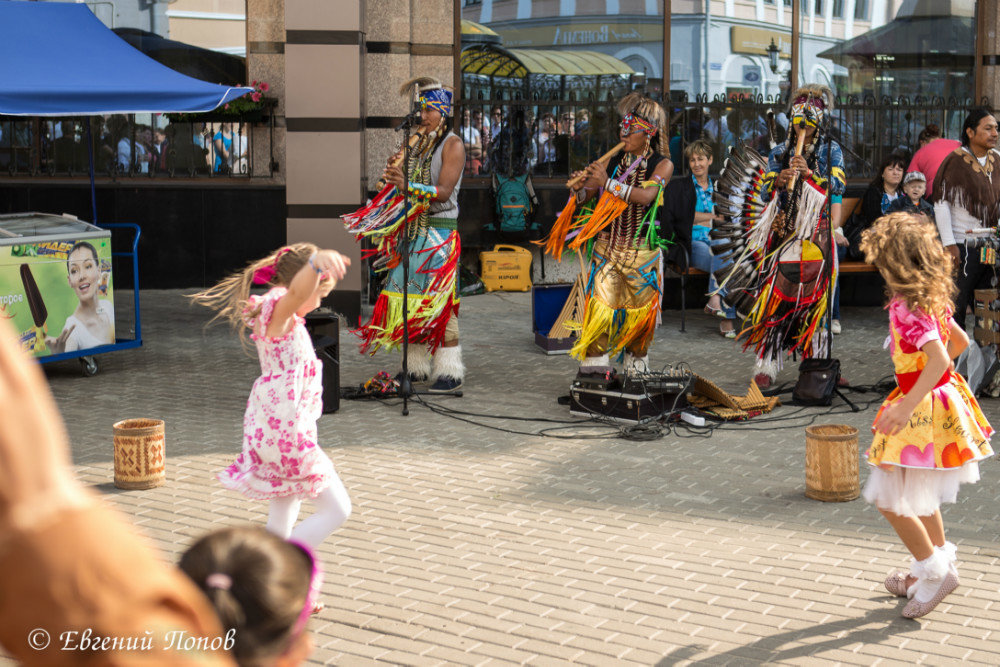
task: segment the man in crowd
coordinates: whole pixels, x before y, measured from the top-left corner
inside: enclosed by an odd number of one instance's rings
[[[975,289],[987,286],[994,272],[994,266],[981,262],[981,251],[990,234],[976,233],[977,229],[996,228],[1000,215],[1000,154],[995,150],[998,138],[998,124],[993,115],[985,109],[976,109],[970,113],[963,124],[961,141],[962,145],[947,156],[938,170],[930,200],[934,205],[934,212],[941,240],[956,262],[957,268],[956,280],[958,291],[956,297],[954,318],[964,329],[967,307],[971,302]]]

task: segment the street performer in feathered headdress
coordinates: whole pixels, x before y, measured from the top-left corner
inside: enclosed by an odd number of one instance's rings
[[[846,184],[840,145],[824,136],[824,124],[833,109],[833,95],[826,86],[806,85],[796,90],[791,97],[789,134],[786,142],[770,151],[765,172],[762,158],[747,146],[733,150],[716,190],[716,201],[724,216],[724,223],[712,232],[721,238],[732,229],[745,238],[723,283],[738,312],[744,317],[744,349],[753,348],[757,355],[754,380],[763,388],[772,384],[785,356],[795,353],[807,358],[818,355],[825,341],[822,325],[836,276],[836,253],[831,251],[830,228],[826,204],[828,196],[841,197]]]
[[[372,319],[356,331],[362,339],[362,351],[373,355],[379,348],[393,349],[401,345],[403,338],[403,270],[399,248],[404,237],[408,243],[409,271],[407,318],[409,335],[408,366],[411,381],[418,382],[434,379],[430,391],[452,391],[462,385],[464,375],[457,319],[459,300],[456,287],[460,250],[457,228],[459,191],[465,159],[464,143],[452,130],[452,92],[435,79],[417,78],[403,84],[399,94],[411,96],[415,93],[420,109],[420,125],[411,138],[408,167],[409,183],[404,183],[402,165],[404,150],[400,149],[389,161],[383,175],[385,185],[367,205],[354,213],[343,216],[347,229],[359,239],[365,238],[375,247],[364,256],[375,257],[375,269],[386,274],[384,285],[375,305]],[[404,190],[408,193],[409,211],[403,212]]]
[[[647,354],[659,316],[662,289],[660,239],[658,235],[657,209],[662,203],[662,188],[670,179],[674,169],[668,155],[665,113],[657,102],[638,93],[630,93],[619,102],[618,109],[622,117],[619,145],[584,171],[574,173],[569,184],[573,194],[544,243],[545,251],[560,259],[565,248],[586,253],[589,259],[583,278],[586,296],[586,308],[578,339],[570,353],[581,361],[580,374],[608,374],[612,372],[612,358],[625,356],[625,372],[635,369],[645,370],[648,364]]]

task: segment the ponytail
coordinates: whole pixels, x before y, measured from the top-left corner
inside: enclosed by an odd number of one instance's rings
[[[239,334],[245,345],[247,341],[247,321],[260,313],[260,306],[248,310],[249,299],[252,287],[256,284],[254,278],[266,277],[268,281],[259,284],[265,287],[288,286],[293,278],[317,250],[316,245],[309,243],[297,243],[279,249],[262,258],[250,263],[242,270],[231,274],[211,288],[189,296],[192,302],[217,311],[209,323],[225,319]]]

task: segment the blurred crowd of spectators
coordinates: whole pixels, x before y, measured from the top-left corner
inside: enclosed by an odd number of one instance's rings
[[[91,128],[95,144],[95,169],[98,174],[121,175],[167,174],[188,175],[248,175],[250,168],[249,128],[243,123],[174,123],[161,116],[152,116],[153,125],[134,122],[124,114],[93,118]],[[0,169],[15,173],[30,173],[36,170],[51,173],[87,173],[89,166],[86,121],[77,119],[0,121]]]

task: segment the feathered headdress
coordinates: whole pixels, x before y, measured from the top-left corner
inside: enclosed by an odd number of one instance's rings
[[[832,112],[834,107],[834,98],[830,87],[818,84],[807,84],[796,89],[790,98],[789,119],[794,126],[798,120],[804,121],[807,125],[818,128],[822,124],[825,114]]]
[[[417,77],[403,83],[400,88],[400,95],[413,96],[416,91],[417,100],[423,108],[432,108],[438,111],[444,116],[450,116],[452,111],[453,93],[437,79],[430,77]]]

